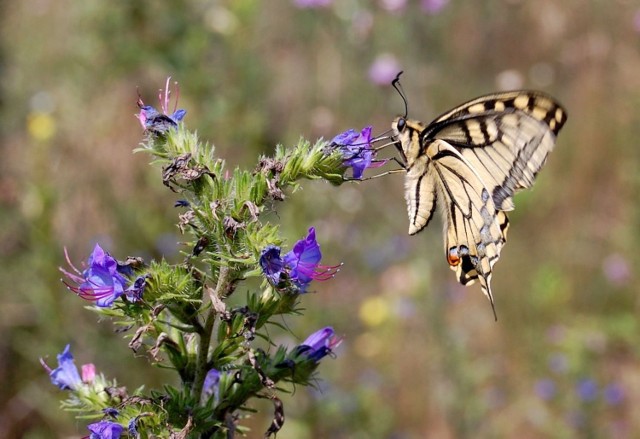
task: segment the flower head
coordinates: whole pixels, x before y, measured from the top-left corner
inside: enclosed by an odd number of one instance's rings
[[[308,359],[317,363],[318,362],[327,355],[332,353],[332,350],[342,342],[341,338],[336,336],[332,327],[325,327],[313,333],[301,344],[295,348],[296,355],[304,355]]]
[[[280,248],[272,245],[268,246],[263,250],[259,261],[264,274],[274,286],[279,286],[285,279],[289,278],[299,292],[304,293],[312,280],[327,280],[335,276],[340,265],[328,266],[319,264],[322,256],[315,235],[315,228],[311,227],[306,238],[297,241],[292,250],[282,257]]]
[[[542,379],[538,380],[535,384],[535,392],[541,399],[545,400],[549,400],[553,398],[556,394],[557,389],[554,381],[550,379],[546,378],[547,379]]]
[[[331,142],[331,146],[338,149],[344,158],[343,165],[353,169],[353,179],[361,179],[366,168],[375,168],[384,165],[387,161],[374,161],[376,152],[372,147],[371,126],[367,126],[359,133],[352,128],[334,137]]]
[[[56,369],[51,370],[42,359],[40,360],[42,365],[49,373],[51,380],[51,382],[62,390],[75,390],[83,383],[70,351],[70,345],[66,345],[66,346],[62,353],[57,355],[58,365]]]
[[[166,83],[164,91],[160,90],[159,95],[159,99],[162,112],[157,111],[153,106],[145,105],[140,97],[137,103],[140,111],[136,116],[139,120],[143,128],[148,131],[162,134],[171,128],[176,127],[186,114],[186,110],[177,108],[179,93],[179,89],[176,83],[176,99],[173,113],[169,115],[170,87],[170,77],[168,77]]]
[[[589,402],[595,400],[598,394],[598,385],[594,380],[587,378],[580,380],[577,384],[576,391],[580,399],[585,402]]]
[[[124,427],[120,424],[108,421],[101,421],[96,423],[91,424],[87,427],[91,433],[89,437],[91,439],[118,439],[124,430]]]
[[[68,255],[65,248],[65,255],[68,263],[75,273],[75,274],[60,268],[60,269],[75,285],[71,285],[64,282],[69,289],[84,299],[94,301],[98,307],[110,307],[116,299],[122,295],[125,291],[127,281],[120,271],[120,268],[117,261],[106,252],[97,244],[92,253],[88,259],[87,264],[87,268],[81,272],[70,262]]]

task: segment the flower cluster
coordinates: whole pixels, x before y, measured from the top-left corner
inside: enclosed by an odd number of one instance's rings
[[[319,245],[316,240],[315,227],[310,227],[307,237],[296,242],[292,249],[281,258],[281,248],[270,244],[262,251],[259,262],[265,276],[275,287],[281,287],[285,285],[287,280],[291,281],[297,292],[304,293],[312,280],[327,280],[335,276],[341,265],[330,266],[318,264],[322,257]]]
[[[371,145],[376,139],[371,138],[372,126],[368,126],[358,132],[352,128],[334,137],[330,143],[330,148],[335,148],[341,153],[344,159],[343,166],[352,168],[353,179],[362,179],[364,171],[369,168],[376,168],[386,164],[385,160],[379,161],[375,160],[376,152]]]
[[[98,307],[110,307],[116,299],[125,294],[128,300],[134,302],[141,299],[146,283],[146,276],[139,276],[129,285],[126,276],[132,275],[133,271],[129,265],[121,264],[97,244],[89,257],[87,263],[87,268],[81,272],[71,263],[65,248],[65,257],[74,274],[60,267],[60,269],[74,285],[64,282],[67,288],[86,300],[94,301]]]

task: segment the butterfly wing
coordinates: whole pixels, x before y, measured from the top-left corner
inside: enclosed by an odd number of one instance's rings
[[[566,121],[566,113],[562,106],[549,96],[539,92],[525,91],[514,91],[483,96],[468,102],[442,115],[433,121],[421,134],[423,145],[432,139],[442,139],[456,148],[482,178],[498,210],[507,211],[514,209],[512,197],[518,190],[531,187],[539,170],[544,164],[555,143],[556,136]]]
[[[507,223],[505,212],[498,211],[489,192],[480,176],[463,156],[451,145],[441,140],[436,140],[425,146],[425,154],[429,161],[429,168],[426,175],[432,179],[445,219],[445,254],[451,269],[455,271],[459,282],[464,285],[472,284],[477,278],[484,293],[490,301],[495,314],[493,297],[490,284],[493,266],[500,256],[500,252],[506,240],[505,236]]]

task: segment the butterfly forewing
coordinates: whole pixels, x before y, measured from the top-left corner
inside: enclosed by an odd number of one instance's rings
[[[515,91],[483,96],[460,106],[440,116],[425,129],[422,134],[423,143],[436,138],[445,140],[458,149],[480,175],[499,210],[509,211],[514,208],[512,197],[517,190],[531,187],[539,170],[544,164],[548,155],[554,147],[556,135],[566,120],[566,113],[562,107],[550,97],[539,92],[523,91]]]
[[[410,222],[409,233],[414,234],[425,228],[438,205],[445,219],[445,253],[450,267],[455,270],[460,283],[467,285],[478,279],[484,292],[493,304],[490,282],[493,267],[506,241],[506,234],[509,222],[505,212],[514,209],[512,197],[518,190],[530,187],[554,146],[556,136],[566,121],[566,112],[554,99],[540,92],[514,91],[479,97],[441,115],[426,127],[418,121],[397,118],[392,125],[394,136],[401,146],[406,165],[405,195]]]

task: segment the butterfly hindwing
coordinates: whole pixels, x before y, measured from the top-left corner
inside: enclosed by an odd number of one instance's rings
[[[436,139],[425,148],[425,153],[429,158],[433,171],[436,189],[439,199],[443,201],[440,206],[445,217],[445,255],[450,266],[455,272],[460,283],[467,285],[478,279],[485,294],[493,304],[493,299],[490,283],[493,264],[498,260],[505,238],[493,201],[481,178],[458,151],[446,142]]]

